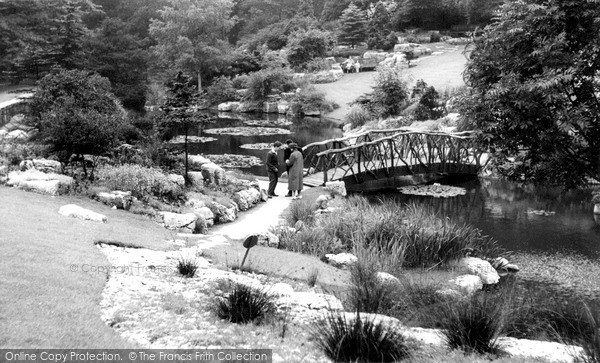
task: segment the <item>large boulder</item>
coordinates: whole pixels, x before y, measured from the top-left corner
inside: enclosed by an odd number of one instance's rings
[[[246,113],[251,112],[258,112],[262,109],[262,105],[260,103],[254,102],[241,102],[238,108],[238,112]]]
[[[459,260],[458,265],[460,271],[470,274],[479,276],[484,284],[495,284],[499,282],[500,278],[499,274],[496,270],[488,261],[475,257],[464,257]]]
[[[288,111],[290,107],[288,102],[286,101],[280,101],[277,105],[278,113],[281,114],[286,114]]]
[[[354,255],[349,253],[342,253],[338,254],[325,254],[325,258],[327,262],[335,267],[339,268],[344,269],[348,268],[357,262],[358,258]]]
[[[64,216],[77,218],[85,220],[97,221],[102,222],[106,222],[107,218],[106,216],[73,204],[68,204],[70,205],[65,205],[60,207],[58,213]]]
[[[202,174],[202,172],[194,171],[189,171],[188,174],[188,178],[190,182],[192,187],[202,187],[204,184],[204,178]]]
[[[133,201],[133,199],[131,191],[120,191],[116,191],[106,192],[98,192],[96,195],[96,199],[106,205],[119,209],[129,210]]]
[[[278,103],[276,102],[265,102],[263,103],[262,112],[267,113],[278,113]]]
[[[238,210],[237,206],[225,206],[217,202],[213,202],[213,207],[215,210],[215,222],[221,223],[225,223],[232,222],[236,219]]]
[[[241,211],[247,210],[257,204],[261,201],[261,192],[254,188],[250,188],[245,190],[234,193],[233,199],[236,203]]]
[[[202,164],[201,170],[203,178],[205,183],[210,185],[210,184],[218,186],[226,183],[227,179],[225,170],[218,165],[212,162],[208,163]]]
[[[57,195],[62,194],[68,191],[74,183],[74,179],[68,176],[54,173],[44,173],[35,169],[30,169],[23,171],[14,171],[9,173],[6,181],[7,185],[35,191],[44,194]]]
[[[240,102],[225,102],[218,105],[218,111],[225,112],[237,112],[240,106]]]
[[[23,160],[19,165],[20,170],[24,171],[30,169],[35,169],[42,172],[47,173],[55,173],[59,174],[63,172],[63,164],[59,161],[47,159],[34,159],[32,160]]]
[[[163,211],[158,213],[160,220],[164,227],[171,230],[175,230],[179,232],[186,233],[192,233],[196,232],[196,222],[198,218],[195,213],[189,213],[181,214]]]
[[[266,232],[259,233],[258,236],[258,245],[277,248],[279,245],[279,238],[274,234],[268,231],[264,231]]]
[[[470,295],[477,291],[481,290],[483,286],[483,282],[479,276],[467,274],[468,275],[462,275],[455,278],[449,281],[450,284],[450,288],[458,291],[465,295]]]
[[[210,210],[210,208],[203,206],[205,207],[194,208],[193,212],[198,218],[199,219],[203,219],[206,224],[207,227],[210,227],[214,225],[214,221],[215,217],[214,213]]]
[[[168,180],[175,184],[182,187],[185,186],[185,180],[184,176],[177,174],[168,174]]]

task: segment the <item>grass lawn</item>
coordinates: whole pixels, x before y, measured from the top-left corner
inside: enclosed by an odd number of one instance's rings
[[[126,348],[129,344],[101,321],[98,304],[107,278],[107,273],[82,272],[94,266],[107,266],[108,262],[104,256],[93,244],[97,239],[116,240],[154,249],[170,248],[163,240],[170,238],[169,233],[157,224],[144,217],[112,209],[88,199],[71,196],[53,197],[26,192],[14,188],[0,187],[0,259],[0,275],[2,279],[0,286],[0,348]],[[58,208],[70,202],[106,215],[109,223],[104,224],[65,217],[58,214]]]
[[[410,89],[420,78],[434,87],[439,93],[465,85],[462,75],[467,60],[463,53],[463,46],[454,46],[444,43],[433,43],[424,45],[431,48],[433,52],[442,52],[439,54],[422,57],[413,61],[415,65],[404,71]],[[346,74],[337,82],[313,85],[319,90],[325,92],[327,100],[337,103],[341,107],[325,115],[328,118],[343,121],[350,107],[348,103],[353,101],[361,95],[372,91],[377,72],[368,72],[352,73]]]

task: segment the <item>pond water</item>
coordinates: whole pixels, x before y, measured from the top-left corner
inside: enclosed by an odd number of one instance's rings
[[[496,239],[502,246],[511,251],[536,252],[560,252],[575,253],[596,259],[600,257],[600,217],[595,217],[592,212],[591,191],[587,190],[564,192],[558,189],[536,189],[501,180],[480,179],[454,184],[467,189],[467,194],[448,198],[437,198],[422,196],[406,195],[395,191],[369,196],[373,198],[394,199],[403,203],[413,202],[429,206],[441,216],[448,217],[457,223],[467,223],[481,229],[483,233]],[[286,131],[286,133],[266,135],[242,136],[201,133],[197,130],[192,135],[213,137],[218,140],[205,143],[194,143],[190,145],[190,154],[232,154],[254,156],[264,163],[267,149],[247,149],[240,147],[245,144],[271,143],[277,140],[284,141],[289,137],[301,146],[314,142],[328,139],[342,137],[341,129],[333,123],[323,119],[313,118],[286,120],[284,116],[272,115],[247,115],[221,114],[212,113],[216,121],[206,126],[207,129],[234,127],[271,127]],[[240,169],[254,175],[261,176],[267,175],[264,165]],[[286,121],[293,121],[293,124],[283,125]]]
[[[511,251],[536,252],[559,252],[574,253],[595,259],[600,257],[600,218],[592,214],[591,190],[580,190],[565,192],[559,189],[537,188],[523,186],[507,181],[492,179],[479,179],[453,185],[467,189],[467,194],[448,198],[436,198],[424,196],[407,195],[395,192],[371,196],[386,199],[392,199],[405,203],[412,202],[430,207],[440,215],[459,223],[467,223],[481,229],[483,233],[496,239],[502,246]]]
[[[284,116],[275,114],[262,114],[254,115],[242,114],[220,113],[209,113],[214,121],[205,126],[206,131],[202,133],[202,136],[217,138],[216,141],[201,143],[193,143],[189,145],[189,154],[202,154],[206,155],[221,154],[230,154],[252,156],[260,159],[263,165],[241,168],[240,170],[259,176],[268,176],[264,163],[268,149],[247,149],[240,146],[249,144],[272,143],[278,140],[283,143],[289,137],[301,147],[310,143],[323,140],[342,137],[342,130],[334,123],[326,119],[304,117],[306,118],[289,119]],[[210,129],[229,128],[237,128],[246,127],[255,128],[264,127],[273,128],[275,134],[265,135],[255,135],[245,136],[225,134],[212,134]],[[195,130],[189,135],[200,136],[200,130]],[[283,164],[283,151],[279,151],[281,162]],[[277,133],[276,129],[286,131]]]

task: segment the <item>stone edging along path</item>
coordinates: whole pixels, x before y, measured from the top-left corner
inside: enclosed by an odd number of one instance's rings
[[[235,273],[219,268],[204,256],[204,251],[241,240],[247,235],[262,232],[277,224],[281,215],[291,202],[291,198],[284,198],[285,186],[280,183],[276,192],[280,197],[270,199],[242,215],[234,222],[213,227],[207,235],[182,235],[183,238],[195,238],[196,246],[168,252],[98,245],[115,269],[105,287],[101,304],[102,319],[124,337],[146,348],[232,348],[223,344],[237,344],[233,348],[273,349],[275,362],[298,361],[298,346],[282,344],[273,328],[261,328],[253,326],[240,326],[219,320],[208,308],[213,298],[224,295],[223,284],[237,282],[252,286],[262,286],[277,297],[276,304],[279,311],[286,311],[289,320],[290,332],[298,335],[294,340],[308,340],[306,325],[328,310],[343,311],[343,307],[338,299],[302,285],[293,286],[280,279],[260,275]],[[573,356],[581,353],[581,348],[557,343],[507,338],[499,338],[500,345],[510,355],[540,358],[550,361],[573,361]],[[443,346],[443,341],[436,329],[403,328],[405,335],[425,345]],[[194,258],[200,267],[195,277],[190,279],[182,277],[176,271],[177,262],[181,257]],[[329,362],[322,354],[309,347],[305,347],[301,357],[304,362]],[[377,316],[394,324],[399,324],[394,318]],[[267,183],[261,180],[261,189]]]

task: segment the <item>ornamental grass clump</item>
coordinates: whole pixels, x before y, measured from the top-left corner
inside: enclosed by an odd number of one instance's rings
[[[185,277],[190,278],[194,277],[198,267],[197,261],[194,259],[183,256],[179,258],[177,265],[177,269],[180,274]]]
[[[373,313],[378,313],[389,309],[392,305],[392,298],[394,291],[394,286],[384,282],[378,275],[378,264],[370,258],[362,261],[360,257],[357,262],[350,267],[350,274],[351,286],[348,295],[348,300],[354,311]]]
[[[394,327],[382,320],[378,320],[361,318],[358,314],[355,319],[349,319],[344,315],[330,312],[327,316],[316,322],[311,329],[311,334],[317,345],[327,357],[336,362],[397,362],[410,357],[410,350],[404,336]]]
[[[236,324],[244,324],[252,322],[258,325],[262,323],[275,309],[275,297],[263,290],[238,283],[235,283],[226,297],[217,298],[214,308],[215,312],[220,318]]]
[[[583,331],[581,345],[584,350],[584,354],[582,359],[584,363],[600,363],[600,308],[592,308],[585,304],[586,317],[591,329]]]
[[[496,354],[500,353],[499,345],[497,340],[504,327],[508,309],[505,308],[505,301],[494,294],[477,293],[467,299],[449,302],[440,306],[437,317],[440,321],[441,333],[447,345],[452,349],[459,349],[468,353],[491,354]]]

